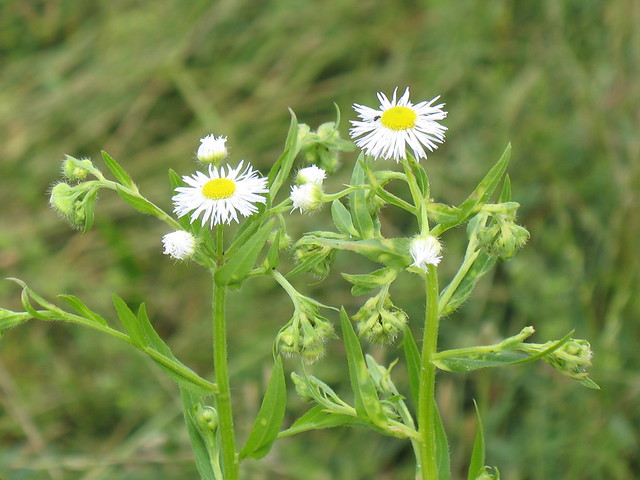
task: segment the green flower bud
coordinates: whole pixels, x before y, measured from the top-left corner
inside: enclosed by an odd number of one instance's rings
[[[297,264],[303,264],[309,260],[313,261],[307,271],[317,278],[321,280],[327,277],[334,262],[337,252],[336,250],[320,244],[311,237],[304,237],[296,243],[293,248],[293,256]]]
[[[398,308],[391,302],[390,297],[387,291],[383,290],[380,294],[367,300],[361,308],[352,318],[356,324],[360,335],[372,343],[385,344],[392,343],[406,325],[408,317],[405,312]]]
[[[301,302],[297,307],[291,320],[279,332],[275,340],[275,351],[287,356],[299,356],[307,363],[313,363],[322,357],[326,351],[324,345],[328,339],[334,336],[332,324],[318,313],[318,307],[310,302],[305,297],[301,297]]]
[[[76,159],[72,156],[66,155],[62,165],[62,172],[65,177],[70,180],[83,180],[90,172],[94,167],[90,159]]]
[[[313,401],[313,397],[309,388],[309,386],[305,380],[299,375],[292,371],[291,376],[292,381],[293,381],[296,392],[301,399],[306,402],[310,402]]]
[[[215,432],[219,424],[219,420],[217,411],[214,407],[197,404],[196,409],[196,421],[198,425],[201,429],[208,430],[212,432]]]
[[[84,227],[87,217],[87,210],[92,207],[95,200],[95,195],[89,195],[93,190],[93,186],[87,183],[72,186],[64,182],[59,182],[52,187],[50,197],[50,204],[52,208],[62,216],[68,220],[73,227],[80,228]]]
[[[478,476],[477,475],[475,480],[500,480],[500,473],[498,469],[496,467],[495,469],[495,473],[490,472],[495,468],[493,468],[485,466],[484,466]]]

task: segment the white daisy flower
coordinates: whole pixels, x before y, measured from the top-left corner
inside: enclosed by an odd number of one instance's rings
[[[227,137],[221,136],[216,138],[212,133],[200,139],[201,143],[196,154],[197,159],[203,163],[208,163],[219,164],[228,154],[226,146]]]
[[[164,249],[163,253],[175,259],[182,260],[188,259],[195,253],[196,241],[192,234],[185,231],[179,230],[164,235],[162,238]]]
[[[176,188],[177,194],[172,197],[174,204],[174,212],[181,217],[191,212],[191,224],[202,214],[202,227],[209,221],[211,227],[223,223],[229,224],[233,220],[238,222],[238,213],[245,217],[257,212],[256,203],[266,203],[266,198],[258,194],[269,192],[266,187],[267,179],[262,177],[249,165],[243,170],[243,161],[234,170],[228,165],[226,174],[224,166],[219,168],[209,165],[208,174],[197,172],[191,176],[183,176],[183,181],[189,186]]]
[[[359,148],[363,149],[366,154],[374,157],[387,159],[392,158],[397,162],[401,159],[406,159],[407,147],[410,147],[416,160],[427,157],[425,149],[432,151],[437,148],[436,143],[443,143],[447,128],[437,123],[448,115],[442,108],[444,104],[432,105],[438,100],[439,96],[428,102],[424,101],[414,105],[409,100],[409,87],[400,99],[396,100],[397,87],[393,93],[391,101],[382,93],[377,94],[380,104],[378,110],[355,103],[353,107],[362,121],[350,121],[353,126],[350,130],[350,134]]]
[[[441,245],[437,238],[432,236],[428,236],[424,237],[416,237],[412,242],[410,248],[410,253],[414,261],[412,265],[421,269],[426,273],[428,264],[436,266],[440,263],[442,257],[439,255],[441,251]]]
[[[315,183],[304,183],[306,184],[292,186],[290,196],[293,206],[292,211],[298,208],[301,213],[310,213],[318,209],[322,206],[324,194],[321,187]]]
[[[300,185],[308,183],[313,183],[321,187],[326,176],[325,170],[314,165],[312,165],[301,169],[297,172],[296,179],[296,184]]]

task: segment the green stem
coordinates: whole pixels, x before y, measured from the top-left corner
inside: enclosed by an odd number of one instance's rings
[[[224,476],[224,480],[238,480],[238,465],[233,420],[227,358],[227,348],[225,306],[226,287],[217,285],[213,280],[213,341],[215,377],[218,390],[216,397],[216,403],[219,419],[219,431]],[[221,255],[223,246],[221,229],[219,225],[217,235],[217,254]]]
[[[438,476],[436,458],[436,425],[435,382],[436,368],[431,361],[437,349],[438,331],[438,282],[436,266],[429,265],[425,281],[426,285],[426,304],[425,321],[420,370],[419,383],[418,414],[418,431],[421,438],[421,442],[419,450],[418,467],[422,480],[436,480]]]

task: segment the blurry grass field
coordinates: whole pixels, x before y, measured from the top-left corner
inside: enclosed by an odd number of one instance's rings
[[[505,480],[628,480],[640,477],[640,303],[639,286],[640,95],[640,5],[632,0],[453,1],[407,1],[339,0],[328,2],[234,0],[138,2],[119,0],[92,2],[65,0],[23,2],[3,0],[0,9],[0,277],[18,276],[49,299],[60,293],[72,293],[109,318],[112,291],[133,303],[147,301],[149,314],[178,356],[203,375],[210,371],[208,274],[193,266],[173,263],[161,254],[162,225],[133,212],[112,195],[99,198],[95,228],[85,236],[73,231],[48,208],[47,189],[58,177],[63,154],[98,158],[102,148],[119,160],[150,199],[170,210],[169,167],[184,175],[194,170],[193,155],[200,137],[211,132],[228,136],[233,159],[245,158],[265,172],[280,153],[289,122],[288,106],[312,128],[333,118],[334,102],[341,108],[345,136],[353,102],[374,105],[376,92],[410,85],[414,102],[441,94],[449,112],[447,142],[427,161],[435,198],[448,203],[461,202],[510,141],[514,150],[510,171],[515,199],[522,204],[520,222],[532,232],[528,247],[481,282],[472,300],[442,324],[442,347],[488,343],[533,324],[539,342],[567,334],[590,340],[596,353],[592,377],[603,389],[590,391],[541,364],[464,375],[440,374],[438,397],[452,449],[455,478],[463,478],[475,428],[472,397],[484,413],[489,465],[498,465]],[[34,323],[7,333],[0,343],[0,478],[4,480],[70,479],[95,480],[196,478],[174,384],[128,347],[78,328]],[[246,465],[245,479],[405,479],[413,476],[409,445],[354,429],[314,432],[280,442],[266,460]],[[291,314],[287,300],[271,283],[257,281],[230,295],[231,370],[237,414],[256,412],[274,335]],[[338,390],[347,382],[344,355],[338,342],[316,369]],[[355,304],[338,276],[307,290],[334,303]],[[421,310],[418,282],[406,278],[393,297],[410,315]],[[443,276],[453,274],[462,247],[461,230],[448,235]],[[19,288],[7,281],[0,282],[0,306],[19,309]],[[296,229],[317,229],[327,217],[299,217]],[[308,407],[291,395],[288,422]],[[352,259],[339,257],[336,270],[350,271]],[[340,172],[332,181],[335,188],[348,180]],[[395,218],[399,236],[412,232]],[[251,426],[238,422],[240,436]],[[385,354],[389,361],[397,355],[392,347]]]

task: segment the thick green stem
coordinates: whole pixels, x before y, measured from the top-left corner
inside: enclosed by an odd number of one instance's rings
[[[218,430],[220,441],[222,462],[224,478],[219,480],[238,480],[238,467],[232,410],[229,378],[227,360],[227,341],[225,305],[226,287],[215,284],[212,271],[213,289],[213,349],[215,376],[218,392],[216,396],[216,403],[219,419],[219,426]],[[223,240],[222,227],[218,226],[216,234],[216,253],[218,257],[218,263],[222,262],[223,246]]]
[[[432,359],[437,350],[438,330],[438,282],[436,266],[429,265],[426,277],[426,308],[419,381],[418,416],[418,429],[421,440],[418,463],[421,480],[437,480],[438,476],[436,458],[436,423],[435,382],[436,368],[432,363]]]
[[[226,288],[222,286],[217,286],[214,281],[213,312],[213,340],[215,377],[219,392],[216,396],[216,402],[219,418],[219,431],[222,453],[222,462],[225,475],[223,480],[238,480],[238,465],[236,457],[236,450],[229,381],[227,361],[227,352],[225,310],[225,300]]]

